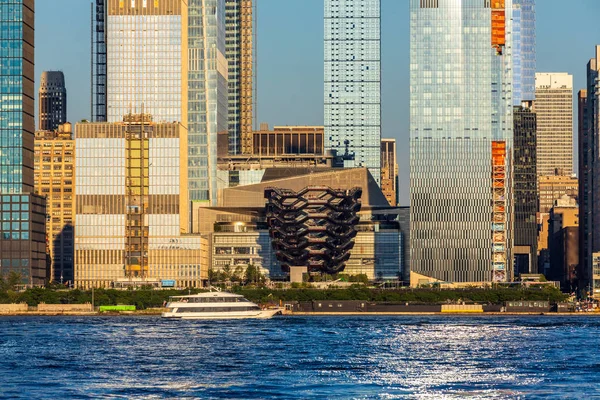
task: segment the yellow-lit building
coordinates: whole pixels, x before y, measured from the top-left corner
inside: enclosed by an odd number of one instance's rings
[[[396,139],[381,139],[381,188],[388,202],[392,207],[397,205],[398,166],[396,156]]]
[[[34,180],[36,193],[47,197],[47,206],[46,232],[51,263],[49,280],[62,283],[72,283],[74,274],[73,265],[74,238],[75,174],[75,142],[72,136],[71,123],[66,123],[59,126],[58,131],[38,131],[35,135],[35,150],[34,154],[35,164]]]
[[[570,197],[577,198],[578,196],[578,180],[576,176],[547,175],[547,176],[538,176],[539,208],[539,212],[548,214],[553,207],[555,201],[566,195]]]
[[[187,130],[179,123],[154,123],[150,115],[128,114],[119,123],[77,123],[76,141],[78,149],[76,162],[78,195],[76,201],[75,264],[75,284],[79,287],[121,287],[145,285],[168,287],[202,287],[208,276],[206,250],[202,248],[207,242],[198,235],[189,235],[187,183]]]

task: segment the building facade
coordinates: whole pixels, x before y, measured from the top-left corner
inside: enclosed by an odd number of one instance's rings
[[[187,9],[186,2],[182,0],[136,1],[105,0],[106,82],[106,122],[119,122],[128,113],[147,113],[153,115],[154,121],[173,122],[184,121],[185,113],[181,111],[187,103],[185,88],[187,82],[185,57],[187,52]]]
[[[579,262],[579,239],[578,241],[579,209],[577,203],[574,199],[564,195],[562,198],[557,200],[549,215],[548,244],[543,256],[546,260],[544,273],[551,280],[560,282],[562,290],[566,292],[573,292],[578,290],[580,269]]]
[[[537,175],[561,175],[570,176],[573,172],[573,76],[566,73],[536,73],[536,101],[535,105],[537,117]]]
[[[188,78],[189,85],[188,94],[188,188],[190,201],[216,205],[217,188],[217,138],[219,134],[227,136],[228,126],[228,89],[227,85],[228,63],[226,58],[225,21],[225,0],[188,0],[189,21],[188,30],[189,65]],[[228,149],[224,148],[221,152],[226,153]]]
[[[38,129],[50,131],[56,130],[60,124],[67,122],[67,95],[64,76],[63,72],[59,71],[45,71],[41,74],[39,93],[39,122]]]
[[[513,104],[520,107],[521,101],[528,101],[535,100],[535,83],[536,61],[536,38],[535,29],[536,25],[535,10],[535,0],[513,0],[513,9],[512,11],[513,23]]]
[[[0,170],[0,206],[2,215],[0,237],[0,274],[5,275],[11,272],[20,274],[23,284],[32,285],[43,285],[46,280],[45,199],[34,194],[34,132],[35,128],[34,107],[34,0],[9,0],[3,2],[0,17],[0,32],[3,32],[0,60],[2,67],[2,76],[0,82]]]
[[[555,201],[566,195],[575,199],[578,200],[579,182],[576,176],[569,176],[552,175],[548,176],[542,176],[538,177],[539,207],[539,213],[549,213],[554,206]]]
[[[363,188],[362,202],[354,248],[350,251],[350,255],[343,273],[352,275],[365,274],[371,279],[387,279],[396,280],[408,273],[406,246],[401,245],[408,240],[408,220],[406,210],[390,207],[380,189],[365,168],[357,169],[312,169],[308,168],[288,169],[286,174],[280,174],[280,168],[267,169],[261,180],[256,183],[227,188],[221,191],[218,207],[201,207],[195,210],[193,232],[211,237],[212,248],[210,266],[216,271],[220,271],[227,266],[232,271],[239,267],[242,269],[250,263],[259,267],[273,279],[287,279],[287,272],[284,272],[272,249],[266,217],[265,188],[275,187],[297,191],[309,186],[327,187],[345,189],[359,186]]]
[[[227,91],[228,64],[225,55],[225,0],[160,0],[144,1],[96,0],[96,9],[93,94],[95,115],[93,119],[97,121],[119,122],[126,113],[144,113],[153,115],[154,122],[180,122],[188,127],[188,188],[190,201],[209,202],[216,199],[217,133],[227,135],[227,120],[228,116]]]
[[[579,181],[578,196],[580,209],[579,238],[579,244],[580,264],[586,275],[582,277],[584,286],[590,286],[592,270],[592,234],[593,230],[592,221],[592,212],[593,180],[592,175],[593,157],[592,159],[593,150],[591,146],[592,142],[588,125],[589,121],[588,107],[587,103],[588,97],[587,89],[583,89],[578,92],[578,178]]]
[[[512,207],[511,156],[513,151],[512,50],[511,35],[512,1],[481,2],[449,0],[410,0],[410,82],[411,86],[410,111],[411,271],[434,280],[453,282],[485,282],[510,280],[512,276]]]
[[[535,273],[537,269],[537,224],[538,198],[536,164],[536,115],[533,109],[532,102],[523,102],[521,106],[514,108],[514,190],[514,273],[515,277],[521,274]]]
[[[587,85],[585,107],[580,109],[580,118],[584,132],[579,133],[585,136],[580,143],[581,148],[579,156],[580,161],[588,159],[588,164],[583,166],[583,173],[580,177],[580,182],[583,198],[581,203],[583,244],[584,248],[582,264],[585,273],[581,284],[582,288],[592,285],[592,254],[600,251],[600,214],[599,210],[600,204],[600,158],[598,147],[600,140],[600,87],[598,83],[600,67],[600,46],[596,45],[594,51],[594,57],[590,59],[587,65]]]
[[[398,174],[399,170],[396,157],[396,139],[381,139],[381,188],[388,202],[391,206],[396,206],[398,197]]]
[[[324,81],[325,148],[335,150],[340,154],[350,153],[354,155],[354,159],[346,159],[345,167],[368,167],[376,181],[380,181],[381,101],[380,0],[352,0],[348,1],[324,0],[324,52],[325,56],[324,69]]]
[[[253,114],[253,82],[254,78],[253,49],[253,32],[254,0],[226,0],[225,6],[226,42],[226,56],[228,63],[228,137],[229,154],[233,155],[242,153],[247,154],[251,153],[252,144]]]
[[[154,123],[149,115],[135,115],[129,114],[119,123],[81,123],[76,125],[76,144],[78,149],[76,159],[76,185],[77,189],[75,225],[75,285],[83,288],[134,285],[163,285],[167,282],[174,282],[177,287],[200,287],[207,278],[206,265],[202,265],[202,239],[196,235],[187,235],[188,221],[188,202],[185,188],[186,176],[187,141],[185,128],[180,123]]]
[[[46,235],[48,242],[50,261],[50,274],[47,280],[66,284],[72,284],[74,279],[74,227],[75,205],[75,142],[71,130],[71,123],[62,124],[57,131],[37,131],[35,139],[35,192],[47,198],[47,205]]]

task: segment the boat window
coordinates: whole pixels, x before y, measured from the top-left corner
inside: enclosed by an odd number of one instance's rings
[[[251,311],[257,311],[261,308],[257,306],[234,306],[232,307],[186,307],[178,308],[176,312],[179,313],[207,312],[228,312]]]

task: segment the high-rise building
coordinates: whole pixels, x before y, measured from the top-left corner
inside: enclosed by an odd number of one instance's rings
[[[535,99],[536,46],[536,40],[535,29],[536,25],[535,10],[535,0],[513,0],[512,20],[513,47],[512,52],[513,56],[513,105],[520,106],[522,100],[530,101]]]
[[[75,144],[70,123],[66,123],[59,126],[57,131],[37,131],[35,139],[35,192],[47,198],[47,205],[46,236],[49,242],[50,270],[49,280],[61,283],[73,283],[74,275],[74,230],[75,200]]]
[[[123,115],[133,112],[151,114],[156,122],[180,122],[188,127],[188,188],[190,201],[197,202],[216,201],[217,133],[227,135],[227,86],[228,64],[225,55],[225,0],[154,0],[150,1],[96,0],[96,17],[94,97],[95,121],[120,122]]]
[[[178,122],[184,121],[185,113],[182,109],[187,106],[186,91],[187,82],[185,57],[187,52],[187,11],[186,2],[182,0],[134,1],[107,0],[105,12],[106,76],[106,99],[107,103],[106,118],[107,122],[119,122],[125,114],[132,112],[141,112],[152,114],[155,121]]]
[[[536,115],[534,111],[532,102],[523,102],[521,106],[514,108],[514,165],[513,169],[514,201],[514,275],[537,273],[537,233],[538,229],[536,216],[538,209],[538,198],[536,164]]]
[[[579,224],[580,266],[585,271],[587,266],[586,277],[582,277],[584,281],[589,282],[592,265],[592,211],[591,207],[592,201],[592,153],[590,132],[587,125],[589,120],[587,103],[588,95],[586,88],[578,91],[578,169],[579,191],[578,195],[580,218]]]
[[[367,167],[378,184],[380,180],[381,104],[380,19],[380,0],[325,0],[324,5],[324,82],[324,108],[326,148],[336,150],[339,154],[352,153],[355,158],[345,160],[345,167]]]
[[[46,71],[41,74],[39,93],[39,122],[38,129],[50,131],[56,130],[60,124],[67,122],[67,95],[64,76],[63,72],[59,71]]]
[[[410,101],[411,277],[420,281],[429,279],[451,282],[500,282],[512,279],[512,185],[510,181],[513,146],[513,129],[511,29],[512,1],[410,0],[410,72],[411,94]]]
[[[384,139],[381,140],[381,183],[380,185],[383,193],[391,206],[397,206],[398,191],[397,193],[398,185],[398,166],[396,158],[396,139]]]
[[[579,149],[580,211],[581,215],[580,224],[581,265],[582,273],[580,289],[588,290],[589,286],[596,284],[593,276],[594,254],[600,252],[600,188],[600,154],[598,147],[600,140],[600,86],[598,82],[600,75],[600,45],[596,45],[594,51],[594,57],[590,59],[587,65],[587,90],[579,92],[579,133]]]
[[[75,285],[83,288],[134,285],[164,285],[165,280],[179,287],[201,286],[207,276],[206,264],[201,265],[201,237],[185,234],[188,224],[188,208],[187,191],[182,189],[185,185],[187,173],[187,141],[185,127],[179,123],[154,123],[149,115],[129,115],[118,123],[80,123],[76,125],[76,186],[77,190],[75,224]]]
[[[23,284],[38,285],[45,283],[46,278],[45,199],[34,194],[34,132],[35,128],[34,111],[34,0],[8,0],[2,2],[0,17],[0,32],[2,32],[2,52],[0,52],[0,65],[2,65],[2,78],[0,82],[0,168],[0,211],[1,215],[0,236],[0,274],[5,275],[11,272],[20,274]]]
[[[536,83],[536,101],[535,105],[537,117],[537,175],[552,175],[556,174],[570,176],[573,172],[573,76],[566,73],[536,73],[535,77]]]
[[[229,154],[233,155],[242,153],[247,154],[252,152],[253,95],[253,4],[254,0],[226,0],[226,56],[228,63],[228,118]]]
[[[225,21],[225,0],[188,0],[188,34],[187,41],[189,52],[189,66],[188,77],[189,87],[187,95],[188,101],[188,188],[190,201],[201,205],[211,204],[216,205],[217,189],[217,138],[219,134],[227,136],[228,124],[228,89],[227,85],[228,63],[226,58]]]

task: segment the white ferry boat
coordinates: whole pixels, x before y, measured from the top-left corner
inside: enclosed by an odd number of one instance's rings
[[[262,319],[270,318],[277,314],[281,314],[281,309],[277,308],[273,309],[262,309],[256,304],[251,302],[240,295],[224,292],[209,292],[192,295],[182,296],[171,296],[166,306],[170,311],[162,313],[162,318],[193,319],[245,319],[249,318]]]

